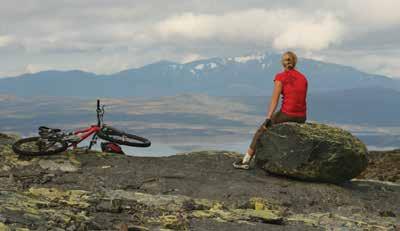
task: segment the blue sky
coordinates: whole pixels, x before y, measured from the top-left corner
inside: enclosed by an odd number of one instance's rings
[[[184,63],[203,58],[236,56],[267,51],[280,52],[289,49],[304,57],[353,66],[366,72],[386,75],[390,77],[400,78],[400,16],[400,0],[357,0],[313,1],[309,0],[289,1],[250,0],[246,1],[229,0],[225,1],[188,0],[184,1],[166,0],[133,1],[129,0],[71,0],[65,1],[43,0],[25,0],[7,1],[1,0],[0,17],[1,22],[0,33],[0,77],[12,76],[24,73],[52,69],[66,70],[71,69],[79,69],[99,73],[111,73],[130,68],[137,67],[164,59]]]

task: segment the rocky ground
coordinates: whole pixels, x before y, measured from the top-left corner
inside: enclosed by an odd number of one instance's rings
[[[377,180],[382,181],[388,181],[396,183],[400,183],[400,149],[389,151],[373,151],[369,152],[369,161],[368,168],[358,177],[360,178]]]
[[[233,169],[231,163],[238,157],[237,153],[218,151],[207,151],[164,157],[134,157],[96,152],[85,153],[81,150],[70,151],[60,155],[31,158],[20,158],[11,151],[12,138],[0,134],[0,230],[249,230],[398,230],[400,226],[400,186],[398,182],[398,162],[381,159],[378,151],[371,154],[370,167],[360,176],[374,180],[356,179],[341,185],[305,182],[268,175],[262,169],[254,169],[249,171]],[[393,154],[381,156],[399,161],[399,153],[394,151]],[[397,170],[389,172],[380,166],[387,166]]]

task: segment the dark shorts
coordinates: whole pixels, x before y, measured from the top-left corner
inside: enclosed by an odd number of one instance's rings
[[[272,125],[273,124],[277,124],[285,122],[290,122],[305,123],[306,119],[306,117],[296,117],[288,115],[280,111],[276,112],[271,116]]]
[[[272,124],[277,124],[285,122],[290,122],[305,123],[306,119],[306,117],[296,117],[288,115],[280,111],[276,112],[271,116],[271,118]],[[255,150],[256,143],[258,139],[261,135],[266,129],[265,129],[262,124],[258,129],[254,136],[250,145],[251,150]]]

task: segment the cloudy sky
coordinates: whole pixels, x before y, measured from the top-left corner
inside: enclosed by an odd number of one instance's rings
[[[289,49],[295,51],[301,56],[331,62],[350,65],[366,72],[381,74],[400,79],[400,0],[282,0],[278,1],[262,0],[226,0],[222,1],[192,0],[46,0],[19,0],[11,1],[1,0],[0,13],[0,77],[12,76],[24,73],[52,69],[66,70],[77,69],[100,73],[111,73],[130,68],[137,67],[161,60],[169,60],[182,63],[210,57],[229,57],[269,51],[278,52]]]

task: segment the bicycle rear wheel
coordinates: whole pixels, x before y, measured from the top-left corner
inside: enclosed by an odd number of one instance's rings
[[[96,134],[102,139],[122,145],[124,145],[136,147],[148,147],[152,144],[151,143],[148,139],[135,135],[124,132],[107,126],[108,127],[104,127],[101,131]]]
[[[15,142],[12,146],[13,151],[18,154],[23,155],[31,156],[50,155],[59,153],[65,151],[68,147],[66,142],[60,141],[45,142],[40,139],[40,137],[31,137],[27,138],[21,139]]]

